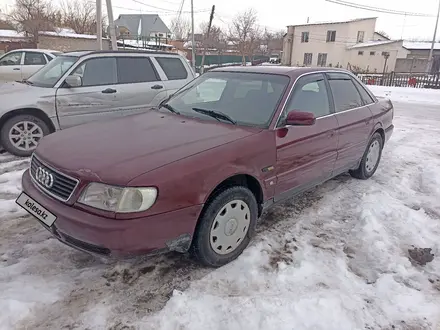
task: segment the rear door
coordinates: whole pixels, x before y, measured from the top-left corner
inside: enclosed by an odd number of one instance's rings
[[[118,98],[120,115],[123,115],[140,112],[157,105],[167,97],[166,87],[150,58],[146,56],[132,56],[128,57],[117,57],[118,79]]]
[[[164,78],[163,84],[166,90],[168,95],[174,94],[176,91],[194,79],[194,76],[188,64],[184,62],[183,58],[179,56],[168,55],[163,55],[159,56],[153,56],[153,62],[158,69],[159,74],[163,74]]]
[[[56,103],[60,126],[62,129],[96,120],[110,118],[116,115],[121,106],[121,101],[117,73],[117,62],[114,56],[90,58],[77,64],[72,70],[70,75],[79,75],[82,79],[82,86],[73,88],[69,87],[64,84],[57,90],[56,99]]]
[[[372,118],[372,113],[369,108],[366,100],[363,99],[358,89],[355,85],[350,75],[343,73],[327,73],[327,75],[336,113],[336,118],[339,124],[339,129],[338,133],[339,137],[338,151],[338,155],[335,167],[335,172],[342,172],[355,167],[363,155],[367,145],[369,137],[374,125]]]
[[[47,64],[46,56],[42,53],[38,52],[25,51],[24,56],[24,60],[22,68],[22,79],[27,79],[42,67]]]
[[[291,195],[302,191],[331,177],[337,156],[338,137],[336,133],[338,126],[330,101],[324,75],[319,73],[304,76],[298,79],[295,84],[294,89],[281,116],[276,133],[277,163],[277,185],[275,191],[275,201],[290,197]],[[289,111],[304,111],[314,113],[317,122],[310,126],[287,126],[283,124],[284,119]]]
[[[14,81],[18,80],[22,80],[22,75],[21,71],[22,69],[23,51],[14,51],[6,54],[0,58],[0,82]]]

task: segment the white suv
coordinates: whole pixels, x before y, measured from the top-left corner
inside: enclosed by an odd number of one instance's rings
[[[115,118],[148,110],[157,105],[187,83],[195,78],[195,74],[185,59],[178,54],[162,52],[120,51],[82,51],[61,54],[25,81],[0,85],[0,143],[7,151],[18,156],[27,156],[31,154],[42,137],[55,131],[96,120]]]

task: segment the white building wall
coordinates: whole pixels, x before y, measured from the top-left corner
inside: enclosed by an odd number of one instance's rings
[[[399,41],[388,44],[366,47],[356,47],[347,51],[349,64],[353,67],[357,67],[357,70],[372,72],[383,72],[385,62],[385,58],[382,54],[382,52],[388,52],[390,55],[386,63],[385,71],[388,72],[394,71],[396,64],[396,60],[399,58],[406,58],[408,51],[402,47],[402,41]],[[364,52],[361,55],[360,52]]]
[[[347,47],[356,44],[357,40],[358,31],[364,31],[364,42],[373,40],[376,20],[376,18],[342,23],[324,24],[311,24],[307,25],[289,26],[287,37],[293,37],[293,42],[290,59],[290,63],[286,62],[282,63],[294,66],[303,66],[304,53],[312,53],[312,66],[317,66],[318,53],[327,53],[327,59],[326,66],[332,65],[333,66],[340,65],[345,68],[348,63],[346,52]],[[327,31],[336,31],[336,37],[334,42],[326,42],[327,35]],[[302,32],[309,32],[309,43],[301,42]]]
[[[397,58],[406,58],[408,51],[402,47],[402,41],[389,44],[365,47],[358,47],[347,50],[347,58],[348,62],[353,69],[362,71],[382,73],[385,65],[385,58],[382,54],[382,52],[388,52],[390,55],[386,64],[386,72],[394,71]]]

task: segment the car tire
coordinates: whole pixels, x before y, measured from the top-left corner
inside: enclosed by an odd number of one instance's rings
[[[35,116],[27,114],[15,116],[7,120],[1,129],[0,136],[1,145],[5,150],[14,155],[22,157],[26,157],[32,154],[41,138],[51,133],[47,124],[41,119]]]
[[[381,135],[376,132],[370,140],[362,158],[359,167],[355,170],[350,171],[351,176],[355,178],[364,180],[368,179],[375,173],[380,162],[382,153],[383,145],[383,139]]]
[[[248,245],[255,231],[258,215],[258,207],[256,199],[254,195],[248,188],[241,186],[235,186],[226,189],[218,193],[206,206],[201,215],[196,229],[191,248],[191,253],[198,261],[204,265],[212,267],[220,267],[232,261],[238,257]]]

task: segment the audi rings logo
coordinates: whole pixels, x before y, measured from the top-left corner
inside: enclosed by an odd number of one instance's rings
[[[42,185],[46,188],[49,189],[53,186],[54,182],[54,178],[52,174],[50,172],[45,169],[41,167],[38,167],[35,174],[36,180]]]

